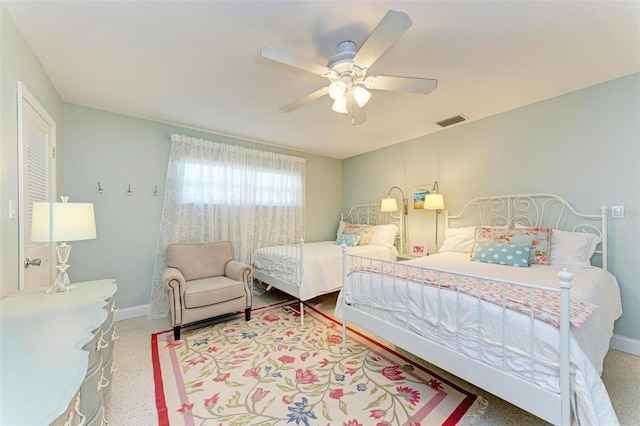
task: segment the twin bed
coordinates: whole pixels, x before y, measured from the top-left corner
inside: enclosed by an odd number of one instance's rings
[[[276,288],[300,300],[301,321],[304,321],[303,302],[321,295],[339,291],[342,286],[342,248],[335,240],[307,243],[302,240],[296,244],[259,240],[254,240],[251,263],[253,270],[253,278],[267,285],[267,289]],[[399,227],[392,215],[380,212],[380,204],[363,204],[353,206],[347,214],[342,213],[337,236],[360,234],[364,237],[355,246],[346,248],[349,254],[387,260],[395,260],[398,253],[395,247],[396,238]]]
[[[439,253],[405,262],[396,262],[395,233],[373,244],[348,247],[331,241],[307,244],[283,244],[257,240],[252,261],[254,278],[298,298],[301,302],[322,294],[339,291],[335,314],[343,320],[345,334],[348,321],[551,423],[558,424],[617,424],[617,419],[600,375],[615,321],[621,314],[620,292],[615,277],[607,271],[607,208],[602,206],[600,214],[579,214],[563,198],[548,194],[521,195],[477,198],[468,202],[458,215],[446,215],[445,239]],[[378,205],[359,205],[343,216],[338,234],[354,234],[344,222],[384,229]]]
[[[607,270],[607,216],[605,206],[597,216],[578,213],[561,197],[545,194],[477,198],[470,201],[458,215],[446,217],[445,240],[439,253],[407,262],[391,262],[347,253],[343,254],[343,285],[336,307],[336,316],[354,324],[552,423],[569,425],[572,418],[580,424],[617,424],[617,419],[600,375],[615,321],[621,314],[620,294],[616,280]],[[602,266],[591,266],[592,256]]]

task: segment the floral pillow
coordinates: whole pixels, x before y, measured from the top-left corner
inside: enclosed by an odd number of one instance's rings
[[[360,236],[355,234],[349,235],[343,235],[345,234],[338,236],[335,242],[333,243],[336,245],[346,245],[350,247],[355,247],[357,246],[359,241],[360,241]]]
[[[343,235],[357,235],[360,237],[360,241],[358,243],[359,246],[370,245],[375,229],[373,226],[368,225],[364,225],[345,223],[343,231]]]
[[[529,256],[529,263],[546,265],[550,265],[551,229],[542,227],[538,228],[505,228],[477,227],[475,233],[476,246],[480,242],[494,242],[519,246],[530,245],[531,249]],[[471,255],[473,256],[475,252],[475,247]]]

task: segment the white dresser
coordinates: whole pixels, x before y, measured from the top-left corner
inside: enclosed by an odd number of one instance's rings
[[[78,290],[65,294],[46,295],[42,290],[35,292],[18,292],[0,300],[0,424],[4,426],[102,424],[104,419],[104,405],[109,396],[111,376],[115,368],[113,361],[113,343],[117,337],[113,323],[113,297],[118,287],[113,279],[76,283]]]

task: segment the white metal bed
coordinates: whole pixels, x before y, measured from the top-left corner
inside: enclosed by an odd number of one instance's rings
[[[251,264],[253,271],[253,278],[267,285],[267,289],[276,288],[300,300],[301,321],[304,321],[303,302],[319,295],[339,291],[342,286],[342,251],[340,246],[334,245],[334,241],[306,243],[301,239],[295,244],[255,239],[253,243]],[[353,224],[368,225],[396,224],[397,218],[390,214],[380,212],[380,204],[360,204],[352,207],[347,214],[341,213],[341,221]],[[398,253],[395,247],[370,245],[349,248],[350,253],[389,260],[395,260]]]
[[[606,424],[618,422],[599,376],[613,328],[613,322],[621,313],[618,287],[615,278],[607,272],[607,207],[601,207],[600,214],[583,214],[576,212],[563,198],[548,194],[512,195],[472,199],[456,216],[446,215],[446,226],[452,228],[480,226],[511,227],[548,227],[558,230],[594,233],[602,239],[593,259],[603,267],[536,265],[529,268],[482,264],[469,261],[468,253],[462,268],[450,266],[446,257],[459,259],[459,253],[442,253],[409,262],[389,262],[343,253],[343,285],[336,308],[336,315],[343,318],[343,333],[347,322],[351,322],[436,365],[551,423],[566,425],[571,423],[572,413],[584,422]],[[508,309],[508,291],[514,288],[523,289],[530,295],[529,306],[538,306],[543,295],[560,299],[559,328],[546,323],[538,317],[538,308],[524,313]],[[607,283],[594,285],[598,294],[593,301],[599,303],[598,309],[578,330],[570,324],[570,308],[580,304],[570,296],[587,294],[587,288],[593,274]],[[498,286],[502,304],[490,303],[478,295],[487,283]],[[464,283],[477,287],[477,295],[462,291]],[[597,331],[598,343],[589,341]],[[592,396],[598,400],[597,406],[590,405]],[[586,386],[596,395],[587,395]]]

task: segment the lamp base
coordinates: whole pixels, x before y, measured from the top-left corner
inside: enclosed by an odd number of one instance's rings
[[[56,280],[53,286],[47,290],[47,294],[54,294],[67,293],[74,290],[78,287],[74,285],[70,285],[70,281],[68,276],[67,269],[71,266],[65,263],[67,258],[63,258],[64,262],[57,265],[58,273]],[[63,248],[68,248],[66,257],[68,257],[68,253],[71,247],[70,245],[64,245]],[[58,253],[60,256],[60,251]]]
[[[63,286],[55,286],[50,288],[45,292],[48,294],[57,294],[68,293],[77,289],[77,286],[73,285],[67,285]]]

